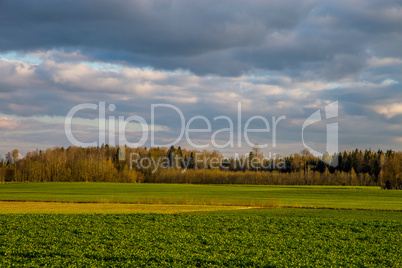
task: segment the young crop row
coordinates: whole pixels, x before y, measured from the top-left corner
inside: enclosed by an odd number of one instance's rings
[[[192,267],[219,266],[290,267],[297,266],[339,266],[396,267],[402,265],[402,238],[401,231],[402,225],[401,221],[303,218],[290,218],[255,216],[221,216],[136,214],[126,215],[80,215],[2,214],[0,218],[0,267],[13,265],[34,267],[47,265],[58,266],[161,266]]]

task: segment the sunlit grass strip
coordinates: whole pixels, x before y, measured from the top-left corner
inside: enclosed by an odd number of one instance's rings
[[[132,199],[129,203],[136,204],[160,204],[183,205],[192,205],[215,206],[248,206],[264,208],[268,208],[279,207],[280,203],[276,200],[272,198],[258,199],[248,198],[239,198],[216,196],[195,196],[185,195],[183,196],[139,196]],[[95,201],[101,203],[124,203],[121,199],[117,197],[111,198],[102,198]]]
[[[35,214],[40,213],[54,213],[61,214],[82,213],[89,214],[93,213],[112,214],[139,213],[159,213],[168,214],[183,213],[205,211],[213,211],[226,210],[241,209],[248,208],[241,206],[221,206],[203,205],[155,204],[130,204],[108,203],[72,203],[50,202],[0,202],[0,214],[11,213],[31,213]]]

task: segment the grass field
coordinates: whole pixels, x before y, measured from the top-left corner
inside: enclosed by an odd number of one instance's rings
[[[130,204],[108,203],[71,203],[49,202],[8,202],[0,201],[0,213],[11,213],[15,214],[30,213],[40,213],[75,214],[91,213],[114,214],[141,213],[158,213],[169,214],[195,212],[204,212],[232,210],[247,209],[247,207],[231,206],[194,205],[181,205],[159,204]]]
[[[0,201],[40,201],[63,202],[90,202],[111,203],[156,204],[201,205],[225,205],[265,207],[298,207],[321,208],[356,209],[389,210],[402,210],[402,191],[392,191],[382,190],[378,187],[349,187],[327,186],[260,186],[238,185],[196,185],[174,184],[129,184],[107,183],[26,183],[22,184],[0,184]]]
[[[28,183],[24,184],[0,184],[0,267],[16,266],[29,267],[53,266],[60,267],[145,267],[232,267],[236,266],[265,267],[346,267],[402,267],[402,191],[388,191],[373,187],[279,186],[215,185],[132,184],[91,183]]]

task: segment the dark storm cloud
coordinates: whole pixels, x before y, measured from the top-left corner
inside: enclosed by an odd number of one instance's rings
[[[109,50],[122,50],[134,53],[147,54],[159,56],[172,56],[195,55],[215,50],[261,43],[265,37],[265,32],[268,28],[273,30],[294,27],[298,22],[312,7],[311,3],[306,4],[298,1],[292,1],[292,7],[288,7],[279,1],[268,3],[260,0],[247,5],[240,1],[132,1],[52,1],[2,1],[0,5],[2,40],[0,44],[2,49],[47,49],[57,47],[79,46],[97,48]]]
[[[294,70],[298,73],[310,68],[317,70],[317,76],[331,80],[358,73],[365,65],[366,60],[374,53],[383,56],[401,55],[400,45],[402,24],[401,7],[400,1],[272,1],[118,1],[55,1],[51,0],[33,1],[0,1],[0,51],[16,50],[25,51],[60,49],[79,49],[88,57],[99,60],[124,62],[128,64],[173,70],[178,68],[187,69],[198,74],[238,75],[253,69],[284,70]]]

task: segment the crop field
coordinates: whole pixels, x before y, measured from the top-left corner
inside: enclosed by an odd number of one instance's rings
[[[378,267],[397,267],[402,265],[402,245],[401,221],[379,220],[358,220],[300,217],[235,216],[136,214],[77,214],[2,214],[0,218],[0,266],[17,265],[31,267],[48,265],[81,267],[86,266],[114,266],[193,267],[232,266],[271,267],[318,266],[329,267],[353,266]]]
[[[173,185],[155,184],[69,183],[26,183],[22,184],[0,184],[0,258],[0,266],[40,267],[44,266],[69,267],[230,267],[244,266],[253,267],[342,267],[346,266],[369,267],[402,267],[402,191],[387,191],[372,187],[348,187],[246,186]]]

